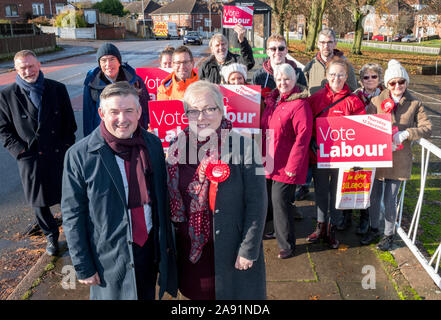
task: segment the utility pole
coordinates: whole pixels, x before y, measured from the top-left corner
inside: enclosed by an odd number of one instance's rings
[[[141,10],[143,25],[143,36],[145,39],[146,35],[146,29],[145,20],[144,9],[145,11],[144,6],[144,0],[142,0],[142,6]]]

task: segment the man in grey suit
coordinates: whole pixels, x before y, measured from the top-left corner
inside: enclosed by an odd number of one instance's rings
[[[90,299],[124,299],[153,300],[155,296],[155,286],[159,270],[159,298],[167,291],[176,297],[177,286],[174,242],[172,237],[171,224],[167,211],[167,179],[163,149],[159,138],[141,128],[138,121],[142,113],[136,89],[125,81],[112,84],[105,87],[100,96],[99,115],[102,121],[98,128],[67,151],[63,176],[62,200],[63,226],[73,264],[80,282],[90,286]]]

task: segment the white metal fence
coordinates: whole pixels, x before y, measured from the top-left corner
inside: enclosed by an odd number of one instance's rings
[[[437,55],[440,54],[441,48],[431,47],[418,46],[387,43],[383,43],[369,42],[363,41],[362,46],[379,48],[393,50],[408,52],[413,52],[422,53],[433,54]],[[351,43],[354,41],[351,39],[338,39],[339,42],[347,43]]]
[[[406,244],[410,250],[415,256],[439,288],[441,288],[441,278],[438,272],[439,270],[441,254],[441,242],[438,246],[435,252],[429,260],[429,262],[416,245],[416,243],[421,215],[423,200],[428,169],[429,165],[429,161],[431,154],[441,159],[441,149],[436,146],[427,140],[423,138],[417,141],[422,148],[421,167],[421,174],[420,189],[417,203],[413,214],[411,223],[407,232],[403,230],[401,225],[402,221],[402,214],[404,201],[406,182],[403,183],[398,210],[399,210],[398,219],[396,226],[398,234]]]

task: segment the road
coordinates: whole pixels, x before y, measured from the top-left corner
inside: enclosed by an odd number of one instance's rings
[[[8,237],[12,234],[23,232],[29,223],[33,221],[33,214],[25,202],[16,162],[2,146],[0,148],[0,237]],[[77,141],[82,137],[82,100],[83,84],[87,71],[98,66],[95,53],[84,55],[42,64],[42,71],[46,77],[64,83],[70,96],[78,127],[77,134]],[[120,50],[123,62],[127,62],[134,68],[150,66],[154,67],[158,66],[158,55],[168,44],[176,48],[183,42],[178,40],[167,41],[117,41],[113,42]],[[15,81],[16,72],[0,74],[0,89]],[[190,46],[196,61],[206,55],[208,47],[205,43],[203,46]],[[77,41],[75,45],[89,46],[98,48],[104,41]],[[0,256],[2,247],[0,243]],[[71,44],[74,42],[66,42]]]

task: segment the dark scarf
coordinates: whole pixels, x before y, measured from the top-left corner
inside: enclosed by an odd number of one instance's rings
[[[132,138],[128,139],[120,139],[112,135],[107,129],[103,121],[101,121],[100,126],[101,134],[105,141],[117,156],[118,156],[130,163],[130,170],[128,182],[129,188],[128,205],[129,209],[137,208],[149,203],[148,187],[146,175],[150,174],[150,163],[146,146],[139,125],[133,134]]]
[[[29,94],[30,100],[39,111],[38,113],[40,117],[40,112],[42,105],[42,98],[44,90],[44,77],[43,73],[39,70],[39,75],[35,83],[29,83],[24,80],[17,74],[16,78],[16,82],[19,87],[25,91],[30,93]]]
[[[182,196],[179,190],[179,162],[171,164],[167,161],[168,181],[168,185],[170,196],[171,221],[176,222],[183,222],[187,221],[185,213],[187,210],[189,216],[188,231],[191,241],[191,247],[189,259],[193,264],[199,260],[202,253],[203,246],[208,242],[210,229],[209,198],[209,189],[210,183],[205,173],[205,169],[210,162],[219,160],[221,147],[225,143],[226,134],[221,134],[221,129],[226,129],[230,131],[232,129],[232,125],[230,121],[224,118],[220,126],[216,131],[218,139],[217,141],[218,153],[209,154],[212,148],[208,147],[203,158],[200,163],[186,191],[192,197],[190,208],[185,208]],[[185,148],[190,140],[191,131],[188,126],[178,135],[182,138],[185,136],[186,140]],[[209,140],[202,142],[198,142],[197,149],[199,155],[199,150],[214,142]],[[171,151],[176,160],[178,158],[179,148],[169,148],[169,157]],[[179,142],[179,139],[174,140]]]

